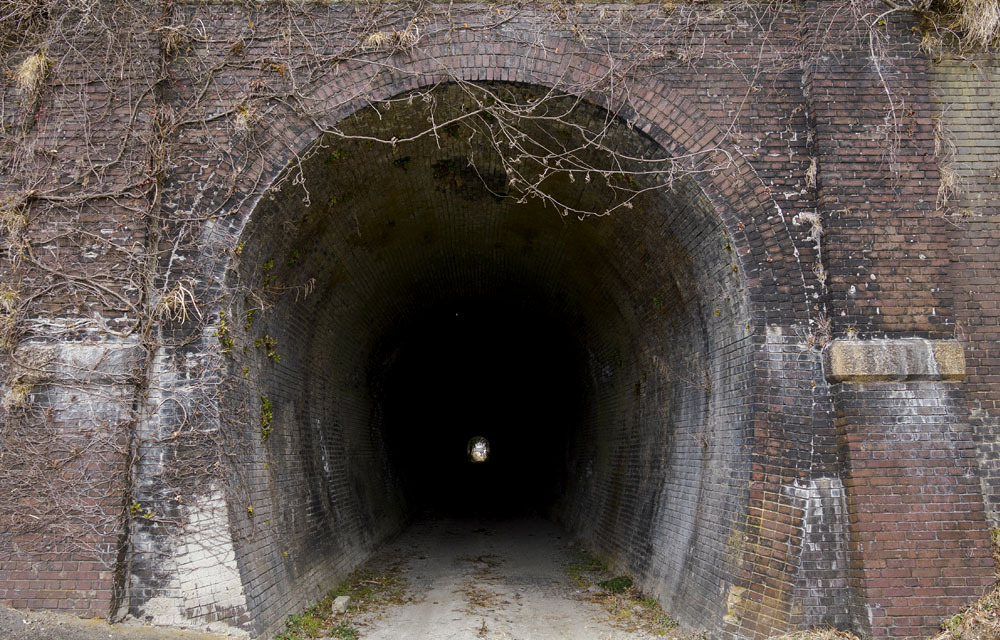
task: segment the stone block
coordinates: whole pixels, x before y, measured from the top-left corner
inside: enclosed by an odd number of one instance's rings
[[[963,346],[957,340],[932,340],[916,338],[898,339],[852,340],[834,340],[824,351],[824,363],[827,381],[854,383],[878,381],[958,380],[964,379],[966,367]]]

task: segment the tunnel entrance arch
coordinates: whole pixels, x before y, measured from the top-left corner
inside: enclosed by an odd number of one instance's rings
[[[320,136],[303,146],[301,166],[277,179],[231,244],[219,324],[211,338],[225,354],[227,390],[220,408],[220,428],[238,441],[228,503],[232,556],[250,626],[271,630],[294,604],[306,602],[401,528],[415,509],[428,505],[447,508],[469,503],[469,495],[445,494],[447,485],[485,491],[502,511],[526,506],[549,513],[615,566],[629,572],[679,620],[706,629],[742,629],[754,616],[753,582],[746,577],[771,544],[753,510],[762,498],[754,489],[762,385],[759,369],[776,364],[763,350],[768,310],[752,295],[760,274],[754,255],[769,248],[749,245],[743,230],[757,212],[737,161],[728,172],[675,176],[670,186],[643,183],[665,177],[636,175],[631,206],[606,216],[568,217],[543,198],[511,198],[504,164],[474,148],[461,129],[390,146],[370,141],[370,134],[403,140],[427,125],[421,104],[403,93],[391,110],[362,109],[337,124],[341,135]],[[611,147],[632,158],[665,157],[664,146],[632,121],[613,117],[601,107],[581,101],[572,111],[576,124],[601,123]],[[553,179],[543,188],[582,210],[602,212],[614,196],[616,175]],[[434,454],[451,449],[462,462],[469,436],[489,436],[494,458],[487,476]],[[434,99],[460,105],[462,92],[446,84]],[[576,134],[545,123],[539,131],[561,141]],[[516,83],[492,83],[521,95],[540,88]],[[465,431],[461,416],[474,414],[480,422]],[[796,553],[784,538],[775,544],[791,557]],[[497,416],[517,399],[521,412]],[[539,474],[505,475],[506,470],[534,469]],[[132,609],[141,614],[144,599],[133,596]],[[730,206],[747,206],[742,221]],[[794,580],[795,566],[783,569]]]
[[[245,321],[236,341],[254,345],[245,357],[237,354],[231,368],[250,367],[227,406],[241,407],[248,440],[256,442],[257,470],[268,482],[249,489],[257,532],[241,536],[248,523],[237,526],[237,557],[279,551],[290,581],[306,571],[341,572],[403,526],[414,511],[425,508],[510,512],[525,508],[549,512],[596,550],[673,605],[674,614],[692,621],[717,616],[738,558],[729,541],[743,526],[749,497],[749,450],[745,447],[752,394],[752,332],[743,271],[726,228],[692,178],[636,195],[631,207],[603,217],[568,217],[541,198],[512,198],[503,162],[465,125],[393,147],[365,138],[406,139],[427,128],[425,103],[401,95],[390,109],[363,109],[313,146],[296,185],[286,185],[259,204],[242,237],[235,277],[247,294],[234,296],[230,314]],[[593,106],[575,105],[571,123],[605,132],[605,144],[628,157],[653,157],[655,143]],[[600,213],[616,195],[607,177],[580,172],[577,179],[549,180],[548,195]],[[462,453],[468,438],[482,431],[493,442],[494,458],[490,466],[469,467]],[[446,85],[430,94],[435,102],[461,104],[464,89]],[[540,126],[537,132],[569,141],[576,133],[557,122]],[[267,439],[261,438],[255,417],[265,397],[271,415]],[[495,84],[491,89],[527,95],[537,87]],[[260,516],[270,519],[271,535],[260,533]]]

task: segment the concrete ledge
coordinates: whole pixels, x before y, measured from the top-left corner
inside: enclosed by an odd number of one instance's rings
[[[855,383],[878,381],[960,380],[965,376],[964,348],[957,340],[932,340],[916,338],[900,339],[860,340],[835,340],[824,349],[824,364],[827,381]]]

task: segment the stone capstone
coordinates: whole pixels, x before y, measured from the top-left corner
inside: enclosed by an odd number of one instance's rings
[[[965,377],[965,359],[962,345],[957,340],[931,340],[917,338],[856,340],[835,340],[824,350],[824,362],[827,381],[855,383],[878,381],[959,380]]]

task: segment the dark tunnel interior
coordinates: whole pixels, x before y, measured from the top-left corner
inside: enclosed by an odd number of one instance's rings
[[[300,169],[261,200],[245,230],[231,268],[232,299],[226,311],[233,333],[227,417],[258,461],[237,476],[255,510],[253,526],[238,526],[237,561],[257,578],[248,599],[264,612],[276,593],[303,593],[318,577],[343,575],[422,513],[499,517],[530,513],[550,517],[616,570],[627,572],[679,620],[697,620],[718,613],[734,557],[734,533],[742,521],[749,487],[746,442],[752,369],[750,321],[742,272],[720,217],[693,178],[643,173],[644,162],[664,155],[659,145],[598,107],[554,100],[562,119],[539,118],[522,126],[554,150],[581,149],[591,167],[537,180],[546,197],[521,197],[507,190],[515,165],[501,161],[502,150],[481,142],[495,122],[464,120],[453,131],[389,146],[370,139],[403,139],[426,128],[432,104],[462,111],[469,89],[443,86],[430,101],[403,96],[388,106],[365,108],[313,144]],[[539,93],[517,85],[488,85],[483,90],[510,101]],[[470,462],[468,444],[477,435],[489,440],[487,461]],[[631,184],[629,206],[613,209],[624,182]],[[552,201],[599,215],[579,216],[552,207]],[[580,131],[599,131],[600,143],[587,144]],[[622,157],[639,169],[626,180]]]
[[[566,448],[568,429],[582,419],[585,397],[584,358],[558,318],[540,316],[512,294],[507,300],[498,296],[485,300],[457,300],[430,310],[389,337],[373,364],[372,386],[376,401],[384,408],[384,436],[389,457],[403,481],[407,503],[413,509],[453,515],[499,516],[521,513],[547,514],[566,486]],[[467,450],[470,439],[483,436],[490,445],[487,460],[476,463]]]

